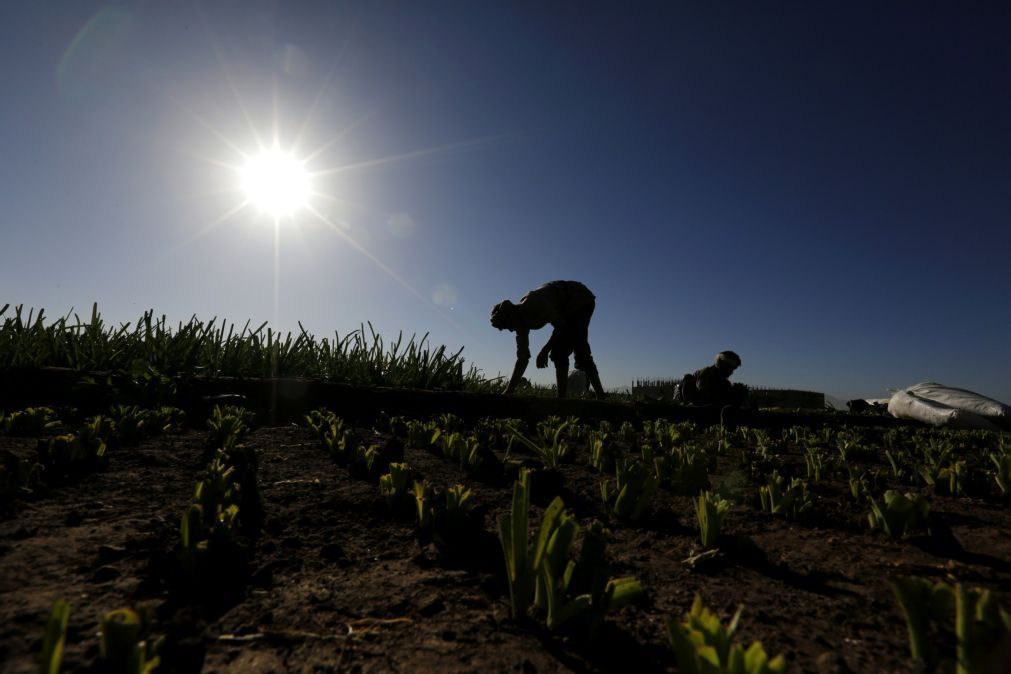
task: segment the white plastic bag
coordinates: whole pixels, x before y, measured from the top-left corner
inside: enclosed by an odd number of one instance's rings
[[[589,382],[587,374],[584,371],[573,369],[568,373],[567,380],[567,394],[571,397],[584,397],[588,394],[589,388]]]
[[[999,430],[999,427],[974,410],[984,409],[991,411],[995,409],[991,406],[985,406],[979,401],[985,401],[987,405],[994,404],[1007,408],[998,402],[961,389],[952,389],[936,383],[925,383],[916,385],[894,393],[888,402],[888,411],[893,417],[915,420],[935,426],[942,426],[957,429],[972,429]],[[924,391],[940,396],[940,400],[921,395],[920,391]],[[966,406],[961,409],[958,405]],[[995,414],[990,416],[1003,416]]]
[[[935,382],[924,382],[906,388],[905,392],[946,405],[953,408],[973,413],[979,416],[1005,418],[1011,416],[1011,407],[995,400],[967,390],[945,386]]]

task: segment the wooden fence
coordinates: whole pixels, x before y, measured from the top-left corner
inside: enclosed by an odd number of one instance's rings
[[[761,408],[778,407],[802,409],[825,409],[825,398],[823,393],[749,385],[749,396],[754,405]],[[669,400],[673,398],[675,388],[680,382],[680,378],[635,379],[631,391],[633,397],[641,397],[654,399]]]

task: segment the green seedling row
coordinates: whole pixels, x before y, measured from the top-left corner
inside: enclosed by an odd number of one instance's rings
[[[615,475],[600,485],[605,509],[617,526],[646,519],[661,488],[693,496],[702,547],[711,552],[718,543],[731,503],[723,496],[738,496],[725,477],[718,493],[709,492],[709,472],[718,454],[731,461],[744,454],[757,469],[742,475],[748,498],[758,497],[765,512],[801,520],[812,509],[819,478],[849,474],[853,498],[863,498],[890,477],[922,475],[925,467],[936,480],[927,486],[955,497],[965,493],[972,470],[994,471],[993,488],[1000,488],[1001,462],[1008,455],[990,436],[946,436],[930,445],[924,437],[892,434],[890,456],[871,456],[872,438],[850,432],[786,429],[777,437],[761,429],[703,429],[661,422],[591,430],[577,419],[547,419],[528,434],[517,423],[483,420],[471,431],[456,417],[445,415],[427,422],[385,417],[382,431],[414,448],[435,452],[470,474],[495,449],[524,448],[543,468],[556,469],[572,457],[604,471],[610,457]],[[522,621],[536,619],[549,629],[592,636],[609,613],[640,600],[645,591],[635,578],[614,576],[605,550],[610,534],[599,521],[578,521],[557,497],[551,501],[539,519],[530,511],[530,473],[521,469],[509,511],[497,520],[513,616]],[[252,420],[243,409],[216,407],[208,424],[208,440],[215,450],[180,524],[180,557],[194,586],[205,587],[206,579],[249,561],[245,527],[256,507],[256,454],[244,445]],[[466,550],[482,527],[474,492],[461,483],[443,489],[429,484],[405,463],[384,457],[385,447],[368,428],[355,430],[330,411],[317,410],[305,418],[323,448],[354,475],[370,478],[393,513],[412,508],[420,540],[434,542],[442,552]],[[925,630],[917,628],[917,658],[943,665],[950,659],[957,672],[981,672],[983,654],[1008,628],[1008,618],[989,593],[957,587],[939,601],[946,613],[928,613]],[[758,641],[746,646],[733,641],[741,610],[726,627],[698,596],[683,621],[667,624],[679,671],[753,673],[786,671],[783,656],[770,657]],[[136,616],[126,609],[103,618],[101,658],[108,671],[151,671],[159,664],[158,648],[138,629]],[[871,500],[870,525],[894,537],[929,531],[930,503],[921,495],[888,490],[880,501]],[[172,419],[127,406],[88,421],[84,439],[105,443],[116,428],[124,439],[165,432]],[[792,451],[794,474],[817,468],[808,481],[765,470]],[[952,656],[930,650],[930,646],[950,641],[930,636],[950,623],[956,646]],[[968,443],[988,442],[984,463],[969,457]],[[914,611],[916,590],[905,589],[900,601],[907,616]],[[950,591],[931,588],[931,597]]]
[[[499,381],[486,379],[474,366],[465,367],[461,349],[455,352],[429,343],[428,335],[404,337],[402,333],[389,343],[368,324],[343,336],[336,333],[332,339],[314,337],[300,325],[298,334],[275,332],[264,323],[254,328],[248,320],[242,327],[214,318],[206,322],[195,317],[172,326],[165,316],[156,317],[153,310],[145,312],[136,322],[107,326],[95,305],[84,320],[74,312],[48,322],[44,311],[4,305],[0,310],[0,368],[29,367],[65,367],[86,371],[133,372],[141,362],[155,374],[174,376],[183,374],[222,377],[308,377],[351,384],[487,392],[501,389]]]

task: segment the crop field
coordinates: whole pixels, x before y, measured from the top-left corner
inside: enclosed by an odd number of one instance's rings
[[[290,423],[269,423],[268,415],[230,400],[184,411],[171,403],[180,367],[168,358],[143,368],[131,359],[109,369],[127,368],[118,404],[7,406],[0,417],[0,657],[2,671],[224,672],[587,672],[1000,672],[1011,662],[1011,535],[1011,437],[1007,433],[941,431],[893,424],[855,426],[856,418],[840,414],[829,423],[725,426],[652,418],[616,423],[590,417],[365,414],[322,405]],[[0,332],[0,354],[10,368],[54,366],[52,354],[104,350],[116,329],[136,353],[152,351],[155,332],[125,328],[93,330],[91,338],[8,318]],[[415,382],[432,358],[406,365],[381,345],[372,357]],[[156,338],[164,344],[183,344],[168,331]],[[229,348],[249,349],[248,337]]]

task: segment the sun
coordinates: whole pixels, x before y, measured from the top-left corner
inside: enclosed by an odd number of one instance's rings
[[[309,175],[303,164],[290,153],[286,153],[275,146],[248,158],[247,162],[240,168],[241,186],[248,201],[259,209],[277,219],[290,216],[298,210],[308,206],[311,191]]]

